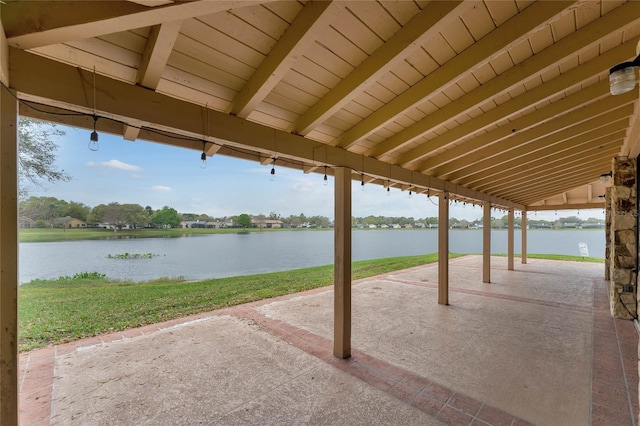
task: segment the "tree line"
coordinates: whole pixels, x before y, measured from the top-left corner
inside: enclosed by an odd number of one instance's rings
[[[231,222],[235,226],[246,228],[252,227],[252,221],[262,221],[267,220],[278,221],[282,227],[295,228],[326,228],[331,226],[331,221],[327,216],[315,215],[308,216],[303,213],[284,217],[274,212],[267,214],[250,215],[245,213],[229,217],[215,218],[205,213],[180,213],[174,208],[166,206],[156,210],[149,206],[144,207],[138,204],[121,204],[117,202],[102,204],[92,207],[79,202],[61,200],[54,197],[37,197],[33,196],[19,202],[19,211],[21,219],[27,226],[43,228],[61,226],[56,219],[69,217],[81,220],[89,226],[104,224],[120,229],[127,227],[141,228],[150,226],[159,227],[177,227],[183,222],[196,222],[211,223],[216,222],[227,223]],[[377,227],[397,225],[404,226],[428,226],[438,224],[438,217],[428,217],[424,218],[376,216],[371,215],[364,217],[352,217],[353,227]],[[581,227],[586,224],[596,225],[602,223],[601,219],[594,218],[582,219],[577,216],[561,217],[552,221],[538,220],[530,216],[528,222],[529,228],[548,228]],[[481,227],[483,223],[482,218],[472,221],[462,220],[452,217],[449,221],[449,227],[463,229]],[[506,227],[508,216],[492,217],[490,227],[500,229]],[[521,226],[520,216],[513,219],[516,226]]]

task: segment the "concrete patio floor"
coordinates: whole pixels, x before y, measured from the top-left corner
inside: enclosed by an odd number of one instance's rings
[[[21,424],[99,425],[106,424],[205,424],[228,425],[254,424],[453,425],[635,425],[638,408],[638,337],[632,322],[613,319],[608,312],[607,282],[602,279],[604,265],[531,259],[527,265],[516,264],[516,271],[507,271],[507,258],[492,257],[492,284],[482,284],[482,257],[468,256],[450,261],[450,306],[437,306],[437,265],[428,265],[357,281],[353,287],[353,309],[352,358],[343,361],[332,356],[333,293],[330,287],[230,308],[21,354],[20,408]]]

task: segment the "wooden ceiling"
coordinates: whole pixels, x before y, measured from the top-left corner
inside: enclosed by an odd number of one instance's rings
[[[245,158],[324,173],[324,165],[354,168],[354,179],[418,191],[451,191],[453,198],[485,200],[500,206],[528,209],[602,207],[604,190],[598,176],[610,172],[612,156],[636,156],[639,152],[638,89],[617,97],[609,94],[608,68],[635,58],[640,34],[640,1],[330,1],[134,1],[31,1],[2,3],[2,81],[38,111],[23,105],[20,113],[91,129],[96,121],[98,130],[119,133],[129,140],[140,138],[223,155]],[[82,115],[49,115],[72,110]]]

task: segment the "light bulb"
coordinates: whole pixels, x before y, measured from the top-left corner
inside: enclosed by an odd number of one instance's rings
[[[272,167],[271,171],[270,172],[270,178],[269,176],[270,181],[275,181],[275,166],[276,158],[273,158]]]
[[[207,165],[206,153],[203,151],[200,158],[201,160],[200,168],[205,169],[206,169]]]
[[[390,194],[390,188],[388,185],[387,190],[387,196],[391,195]]]
[[[96,130],[96,125],[98,118],[98,117],[94,115],[93,117],[94,123],[93,131],[90,135],[90,140],[88,146],[88,148],[92,151],[97,151],[99,150],[99,146],[98,142],[99,138],[98,134]]]
[[[411,199],[412,197],[412,191],[410,187],[408,197],[409,198]]]
[[[328,186],[327,168],[327,167],[328,166],[324,166],[325,170],[323,180],[323,186]]]
[[[361,175],[361,191],[365,192],[364,191],[365,188],[364,187],[365,184],[364,181],[364,175]]]

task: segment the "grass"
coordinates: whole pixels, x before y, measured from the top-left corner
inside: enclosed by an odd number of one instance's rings
[[[177,279],[161,279],[140,283],[115,281],[96,273],[83,273],[51,280],[36,280],[19,287],[20,339],[19,347],[21,351],[67,342],[108,332],[118,331],[226,307],[330,285],[333,281],[333,265],[256,275],[206,280],[193,282]],[[354,280],[437,261],[437,254],[382,259],[354,262],[352,268],[352,276]],[[461,256],[452,253],[451,257]]]
[[[254,301],[331,285],[333,281],[333,264],[290,271],[198,281],[188,281],[178,278],[166,278],[144,282],[116,281],[96,272],[85,272],[52,280],[35,280],[19,287],[20,352],[54,344],[59,344],[104,333],[118,331]],[[381,259],[353,262],[351,277],[355,280],[430,263],[437,262],[437,253],[425,255]],[[533,254],[529,258],[591,262],[603,262],[603,259],[561,255],[545,255]],[[450,254],[450,258],[464,256],[460,254]]]

